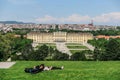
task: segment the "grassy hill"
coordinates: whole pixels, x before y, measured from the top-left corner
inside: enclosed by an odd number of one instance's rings
[[[15,65],[8,69],[0,69],[0,80],[120,80],[120,61],[115,61],[99,62],[89,61],[91,62],[86,61],[82,62],[83,61],[18,61]],[[29,67],[34,67],[32,66],[40,64],[43,63],[48,66],[64,66],[64,69],[63,70],[59,70],[47,71],[41,72],[37,74],[32,74],[26,73],[24,72],[24,68]]]

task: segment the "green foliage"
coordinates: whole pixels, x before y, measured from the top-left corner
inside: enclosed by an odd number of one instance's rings
[[[8,58],[12,57],[13,60],[20,60],[18,59],[29,60],[27,58],[29,53],[32,51],[32,45],[31,44],[32,42],[33,41],[25,38],[15,38],[14,35],[16,34],[11,33],[7,33],[5,34],[0,34],[0,62],[2,60],[6,61]],[[21,54],[20,58],[21,57],[20,59],[18,55],[15,54],[17,53],[21,53]]]
[[[69,55],[65,53],[62,53],[57,50],[56,49],[54,56],[53,55],[53,60],[69,60]]]
[[[3,59],[3,54],[1,50],[0,52],[0,61],[4,60]]]
[[[106,52],[105,50],[106,59],[109,60],[120,60],[120,51],[119,53],[120,49],[120,42],[116,41],[118,40],[112,39],[111,39],[106,46]]]
[[[67,46],[68,48],[73,49],[89,49],[87,47],[82,45],[78,46],[79,45],[75,45],[73,46]]]
[[[39,54],[38,52],[33,52],[35,53],[30,54],[29,59],[32,60],[38,61],[43,60],[44,60],[45,56],[40,50]]]
[[[101,52],[98,47],[95,47],[94,51],[93,54],[94,52],[93,56],[94,60],[100,60],[100,56]]]
[[[13,29],[13,33],[20,35],[25,35],[31,31],[30,29]]]
[[[35,61],[41,60],[45,60],[45,59],[48,55],[48,46],[46,46],[45,44],[43,45],[38,48],[38,50],[37,50],[32,53],[31,53],[29,57],[30,57],[30,60],[37,60]]]
[[[118,39],[110,39],[106,44],[102,44],[104,45],[104,49],[102,48],[96,47],[94,51],[94,55],[93,56],[94,60],[105,60],[103,61],[110,60],[120,60],[120,51],[119,53],[120,49],[120,42],[118,42]]]
[[[90,31],[86,31],[72,30],[65,29],[59,30],[60,31],[72,33],[75,32],[75,33],[80,32],[84,33],[85,32],[92,33],[94,36],[99,35],[106,35],[110,36],[111,35],[115,36],[116,35],[120,35],[120,28],[118,27],[117,29],[119,30],[114,30],[112,29],[108,30],[104,30]],[[54,30],[55,29],[50,29],[49,32],[53,32],[58,31],[58,26],[59,25],[56,25],[56,29]]]
[[[58,50],[54,50],[51,46],[48,47],[47,45],[43,44],[42,46],[38,46],[38,49],[29,55],[29,60],[37,60],[35,61],[42,60],[68,60],[69,59],[69,55],[68,55],[64,53],[59,52]]]
[[[95,36],[98,35],[106,35],[110,36],[111,35],[116,36],[114,35],[119,35],[120,30],[100,30],[96,31],[88,31],[91,33]]]
[[[75,52],[77,53],[73,54],[72,53],[71,60],[76,61],[83,60],[81,61],[86,60],[85,54],[81,52]]]
[[[29,59],[29,55],[33,50],[32,46],[31,43],[32,45],[32,40],[30,40],[25,38],[21,39],[23,38],[16,38],[15,37],[14,42],[12,46],[12,60],[28,60]],[[16,54],[20,54],[21,55],[16,55]]]
[[[97,40],[96,39],[90,40],[88,40],[88,43],[92,45],[101,49],[105,49],[105,46],[108,42],[108,40],[102,38]]]
[[[6,60],[10,57],[11,53],[11,47],[13,39],[13,37],[14,35],[10,33],[6,34],[0,34],[0,52],[1,58],[0,56],[0,61],[3,60],[5,61]]]
[[[117,29],[120,30],[120,26],[117,26]]]

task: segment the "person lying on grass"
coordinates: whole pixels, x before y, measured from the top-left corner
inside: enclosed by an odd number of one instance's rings
[[[25,71],[27,73],[35,73],[42,72],[44,68],[44,64],[42,64],[40,65],[34,66],[34,68],[25,68],[24,72]]]
[[[35,68],[25,68],[24,72],[25,71],[27,73],[36,73],[44,71],[55,70],[62,70],[64,67],[63,66],[61,67],[49,66],[51,67],[47,66],[43,66],[45,65],[43,64],[39,65],[33,67]]]
[[[64,66],[58,67],[52,66],[48,67],[50,66],[45,66],[43,70],[45,71],[54,70],[60,70],[64,69]]]

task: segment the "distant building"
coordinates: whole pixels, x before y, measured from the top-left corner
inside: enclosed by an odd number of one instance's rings
[[[82,42],[83,43],[88,41],[89,40],[93,39],[93,35],[90,33],[74,33],[60,32],[47,33],[35,32],[31,32],[27,34],[27,38],[30,39],[31,39],[35,42],[40,43],[46,43],[61,42],[74,43],[78,43]]]

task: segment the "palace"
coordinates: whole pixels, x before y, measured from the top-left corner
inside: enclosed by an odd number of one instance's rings
[[[74,33],[60,32],[52,32],[54,33],[50,32],[52,33],[47,32],[49,33],[41,32],[31,32],[27,34],[27,38],[30,39],[34,40],[33,41],[33,42],[42,43],[48,43],[59,42],[74,43],[78,43],[82,42],[83,43],[88,41],[89,40],[93,39],[93,35],[90,33],[84,33],[80,32],[78,33]]]

